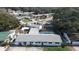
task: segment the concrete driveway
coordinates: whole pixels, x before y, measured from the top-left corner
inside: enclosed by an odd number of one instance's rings
[[[79,51],[79,47],[73,47],[74,51]]]
[[[39,47],[11,47],[7,50],[10,51],[43,51],[43,48]]]

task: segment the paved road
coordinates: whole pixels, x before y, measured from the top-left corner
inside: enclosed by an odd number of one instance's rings
[[[7,50],[10,51],[43,51],[43,48],[39,47],[11,47]]]

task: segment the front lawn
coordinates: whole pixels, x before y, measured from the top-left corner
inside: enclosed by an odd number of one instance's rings
[[[63,47],[44,47],[44,51],[69,51],[71,50],[67,47],[61,48]]]

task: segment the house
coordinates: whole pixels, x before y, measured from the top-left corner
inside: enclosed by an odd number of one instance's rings
[[[14,45],[21,46],[30,46],[28,45],[35,46],[61,46],[62,42],[61,37],[59,35],[51,34],[18,34],[14,43]]]
[[[61,46],[62,44],[62,40],[60,36],[56,34],[41,34],[39,33],[39,29],[37,28],[31,28],[28,34],[23,34],[23,33],[21,34],[17,34],[17,38],[16,36],[15,41],[13,44],[13,45],[20,46]]]

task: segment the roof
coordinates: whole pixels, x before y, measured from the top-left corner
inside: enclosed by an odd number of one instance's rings
[[[43,25],[31,24],[26,25],[30,27],[38,28]]]
[[[19,34],[16,39],[16,42],[28,42],[29,41],[34,42],[32,41],[36,42],[38,41],[41,42],[62,42],[61,37],[59,35],[53,34]]]
[[[33,15],[34,16],[39,16],[48,15],[55,14],[53,13],[49,13],[45,14],[41,14]]]
[[[29,32],[29,34],[39,34],[39,29],[37,28],[31,28]]]
[[[29,27],[22,27],[21,31],[22,30],[29,29]]]

